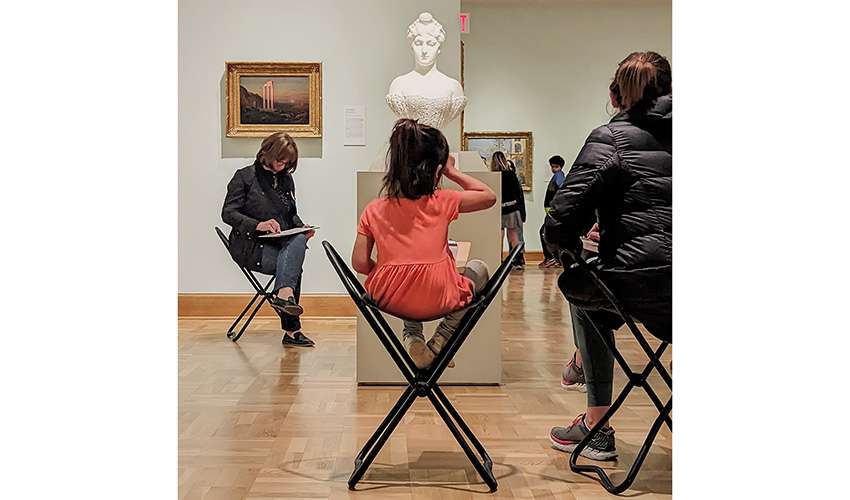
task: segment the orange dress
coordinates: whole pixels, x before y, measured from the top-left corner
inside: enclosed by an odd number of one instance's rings
[[[467,306],[473,299],[472,281],[458,273],[455,260],[448,246],[448,225],[458,217],[462,192],[451,190],[436,190],[431,196],[423,196],[416,200],[380,198],[369,203],[362,214],[356,231],[374,240],[377,247],[377,263],[365,281],[365,289],[382,310],[407,319],[420,320],[444,315]]]

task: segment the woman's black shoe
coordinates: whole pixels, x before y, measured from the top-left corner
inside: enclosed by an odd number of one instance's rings
[[[284,300],[275,295],[270,295],[268,300],[271,306],[278,311],[294,316],[298,316],[303,313],[303,309],[295,300],[294,296]]]
[[[305,346],[314,346],[315,344],[312,340],[308,338],[300,331],[298,331],[292,336],[285,334],[282,340],[282,345]]]

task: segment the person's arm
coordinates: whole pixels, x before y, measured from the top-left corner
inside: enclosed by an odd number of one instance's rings
[[[233,228],[249,237],[257,230],[261,222],[242,213],[247,199],[248,192],[250,188],[242,172],[236,172],[227,186],[227,190],[221,214],[222,220]]]
[[[543,201],[544,210],[548,212],[547,209],[551,208],[551,202],[555,195],[557,191],[558,187],[553,176],[547,185],[544,197],[544,203]]]
[[[551,249],[569,249],[577,253],[582,249],[580,238],[596,220],[595,211],[609,182],[613,181],[619,166],[619,161],[612,133],[606,126],[598,128],[591,133],[562,184],[553,199],[544,223],[544,238]]]
[[[520,184],[519,180],[517,176],[517,181],[518,199],[520,214],[522,222],[525,223],[526,221],[526,210],[524,194],[521,183]]]
[[[290,173],[287,177],[287,187],[292,203],[292,207],[293,211],[291,219],[292,225],[294,227],[308,227],[309,225],[304,223],[298,214],[295,196],[295,184]],[[309,231],[304,233],[308,240],[315,235],[315,231]]]
[[[293,203],[293,207],[292,222],[293,227],[305,227],[306,225],[301,219],[297,212],[297,207],[295,207],[295,200],[293,195],[292,199]]]
[[[376,262],[371,257],[374,241],[373,239],[359,232],[354,244],[351,260],[353,269],[357,272],[367,276],[375,266]]]
[[[450,155],[446,164],[443,170],[443,175],[448,179],[458,184],[463,190],[459,210],[460,213],[466,213],[484,210],[493,206],[496,202],[496,196],[492,189],[484,183],[458,170],[455,166],[454,158]]]

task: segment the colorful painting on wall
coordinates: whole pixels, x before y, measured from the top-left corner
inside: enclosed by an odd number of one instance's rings
[[[295,137],[321,137],[321,63],[237,63],[227,62],[227,137],[264,137],[276,131],[284,131]]]
[[[476,151],[489,167],[493,153],[500,151],[504,153],[507,159],[512,160],[515,166],[517,175],[524,191],[531,191],[533,178],[532,171],[532,132],[463,132],[462,151]]]

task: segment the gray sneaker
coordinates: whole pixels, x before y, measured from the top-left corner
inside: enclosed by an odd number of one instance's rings
[[[587,391],[585,375],[582,368],[576,366],[576,354],[574,353],[571,360],[562,374],[561,384],[564,389],[572,391],[576,391],[586,393]]]
[[[434,336],[426,343],[429,349],[433,354],[435,358],[441,351],[446,339],[437,332],[435,332]],[[451,359],[447,365],[447,368],[454,368],[456,365],[454,361]]]
[[[416,366],[420,369],[425,369],[429,367],[436,357],[432,350],[423,342],[412,342],[409,348],[409,353]]]
[[[571,453],[583,438],[589,434],[590,430],[584,422],[585,415],[581,414],[575,418],[569,427],[554,427],[550,432],[549,439],[555,449]],[[618,456],[615,446],[614,431],[610,426],[602,429],[581,452],[581,456],[595,460],[612,460]]]

